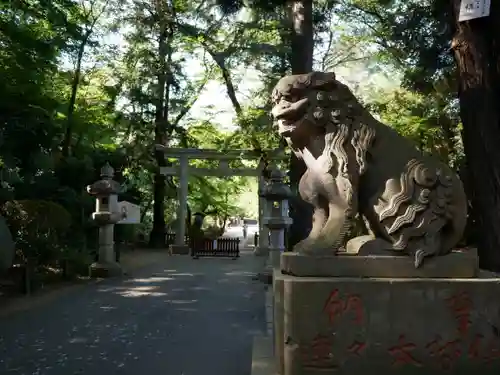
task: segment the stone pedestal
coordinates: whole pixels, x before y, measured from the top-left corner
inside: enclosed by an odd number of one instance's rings
[[[264,283],[272,286],[273,280],[273,272],[280,268],[280,256],[282,252],[278,249],[268,248],[268,256],[265,262],[263,271],[258,274],[258,279]]]
[[[429,259],[420,268],[415,269],[413,259],[407,256],[376,255],[370,256],[349,255],[317,256],[310,256],[292,252],[286,252],[281,257],[281,270],[286,274],[303,277],[310,276],[335,277],[353,277],[418,278],[475,278],[478,274],[478,259],[476,250],[456,251],[446,256],[436,257]]]
[[[119,263],[116,262],[116,257],[114,243],[114,223],[117,218],[113,216],[113,214],[106,212],[102,213],[94,213],[93,217],[98,223],[100,219],[110,223],[99,226],[99,238],[98,261],[94,263],[90,266],[90,277],[105,278],[123,275],[123,271]],[[103,216],[107,218],[107,220],[103,220]]]
[[[189,246],[185,245],[170,245],[170,251],[172,255],[188,255],[190,254],[190,250]]]
[[[455,253],[445,257],[430,260],[417,270],[412,268],[413,262],[410,257],[361,257],[337,256],[316,258],[293,253],[284,253],[281,258],[282,271],[274,271],[275,354],[279,375],[394,374],[498,374],[500,366],[500,278],[478,274],[476,253],[465,253]]]
[[[90,267],[90,277],[97,278],[105,278],[119,276],[123,275],[123,270],[119,263],[115,262],[94,262]]]

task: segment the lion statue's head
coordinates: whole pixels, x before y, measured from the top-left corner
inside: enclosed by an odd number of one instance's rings
[[[331,167],[336,166],[337,175],[347,176],[348,153],[345,148],[347,144],[354,148],[357,167],[359,173],[363,173],[366,168],[365,155],[375,136],[375,130],[367,125],[372,118],[368,111],[362,106],[348,87],[337,80],[335,74],[331,72],[312,72],[307,74],[285,76],[279,80],[272,92],[273,107],[272,112],[280,135],[285,139],[296,155],[300,158],[302,154],[301,149],[307,148],[314,151],[321,147],[324,154],[329,155]]]
[[[272,92],[272,114],[276,122],[279,134],[285,138],[291,145],[298,146],[313,136],[323,134],[332,130],[335,124],[345,123],[346,118],[354,118],[359,110],[363,110],[354,96],[347,86],[336,80],[334,72],[312,72],[307,74],[285,76],[279,80]]]

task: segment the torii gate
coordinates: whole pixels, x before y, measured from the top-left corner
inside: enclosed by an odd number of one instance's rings
[[[186,232],[187,204],[189,175],[224,177],[235,176],[253,176],[258,177],[258,181],[259,191],[263,188],[265,182],[262,173],[264,165],[261,162],[257,168],[229,168],[228,163],[231,160],[242,160],[240,159],[253,160],[260,159],[261,153],[251,150],[230,150],[222,152],[216,150],[188,148],[170,148],[163,145],[156,145],[155,150],[164,153],[167,158],[175,158],[180,161],[177,165],[166,167],[161,167],[159,172],[163,175],[178,176],[180,181],[180,186],[178,190],[178,199],[179,203],[177,217],[176,245],[183,245]],[[259,248],[268,248],[268,228],[264,227],[262,223],[262,219],[265,211],[266,199],[259,197],[258,203],[259,207]],[[219,160],[219,164],[218,168],[200,168],[189,166],[189,159]],[[273,161],[284,160],[288,158],[282,149],[275,149],[273,150],[264,151],[268,160]]]

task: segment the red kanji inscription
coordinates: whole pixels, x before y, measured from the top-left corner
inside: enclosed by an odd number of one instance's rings
[[[463,335],[467,334],[471,324],[470,315],[472,308],[472,302],[470,298],[466,292],[461,292],[457,294],[452,296],[446,300],[448,306],[457,322],[457,329],[460,334]]]
[[[360,342],[356,340],[348,347],[348,352],[355,354],[355,355],[360,357],[362,352],[363,352],[367,345],[365,342]]]
[[[394,358],[392,365],[395,366],[399,366],[409,364],[419,367],[423,364],[413,356],[411,352],[416,348],[415,344],[407,341],[404,335],[400,335],[398,339],[398,344],[388,349],[389,354]]]
[[[473,339],[468,348],[468,357],[471,359],[479,359],[481,356],[480,352],[482,340],[484,336],[480,334],[476,334]]]
[[[341,316],[344,310],[343,301],[339,299],[339,293],[338,289],[334,289],[330,294],[326,301],[324,306],[323,311],[327,313],[330,323],[334,323],[337,317]]]
[[[310,344],[301,347],[301,352],[302,366],[305,368],[327,369],[336,368],[337,366],[333,353],[333,345],[331,336],[321,335],[317,334]]]
[[[362,324],[364,319],[364,310],[361,298],[359,296],[355,295],[350,295],[347,299],[345,307],[345,311],[352,311],[354,314],[354,320],[356,324]]]
[[[437,358],[439,364],[442,369],[447,370],[451,368],[456,360],[459,359],[462,353],[460,346],[462,340],[458,339],[447,341],[443,341],[441,337],[438,335],[435,340],[432,341],[426,345],[426,349],[428,349],[431,356]]]
[[[326,301],[324,306],[323,311],[327,313],[330,323],[333,324],[336,320],[339,317],[345,313],[350,312],[354,313],[354,322],[357,324],[362,324],[364,317],[364,309],[361,298],[356,295],[350,295],[344,299],[340,298],[338,289],[334,289],[330,294]]]

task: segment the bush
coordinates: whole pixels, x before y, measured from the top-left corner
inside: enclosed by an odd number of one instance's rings
[[[205,238],[214,239],[216,239],[222,236],[223,234],[223,229],[218,227],[219,226],[209,226],[204,230]]]
[[[68,248],[63,252],[63,257],[60,262],[60,266],[62,270],[62,274],[63,278],[68,279],[72,279],[78,276],[88,276],[89,272],[89,268],[91,264],[95,261],[96,256],[95,252],[84,251],[80,251]]]
[[[71,216],[64,207],[54,202],[42,200],[19,200],[6,202],[0,210],[6,219],[16,243],[16,254],[19,259],[25,261],[29,258],[36,260],[38,264],[45,264],[59,258],[64,248],[62,241],[71,224]]]

